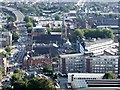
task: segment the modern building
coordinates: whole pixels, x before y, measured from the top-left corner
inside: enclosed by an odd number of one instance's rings
[[[108,79],[110,80],[106,79],[102,79],[104,75],[104,73],[98,73],[100,74],[96,73],[68,73],[68,84],[66,85],[70,86],[67,88],[70,88],[74,90],[119,90],[120,88],[119,89],[120,80],[118,79]]]
[[[81,80],[101,80],[103,78],[104,74],[105,73],[68,73],[68,83],[70,83],[74,81]]]
[[[86,72],[85,67],[86,66],[85,63],[85,58],[82,54],[78,53],[79,54],[70,54],[60,55],[59,58],[60,56],[59,65],[59,69],[60,73],[65,74],[75,72],[82,72],[80,73]]]
[[[90,53],[94,56],[101,55],[103,55],[105,50],[108,50],[114,47],[115,47],[115,42],[111,39],[101,39],[95,40],[97,39],[90,39],[92,40],[85,41],[85,51],[86,53]]]
[[[84,80],[80,80],[78,81],[74,81],[72,82],[70,87],[72,88],[70,89],[77,90],[119,90],[120,89],[119,86],[119,80],[90,80],[86,81]]]
[[[89,57],[86,56],[86,61],[85,59],[86,63],[86,72],[91,73],[99,73],[112,72],[116,74],[118,74],[118,60],[119,56],[109,56],[105,55],[103,56]]]
[[[59,69],[60,73],[65,74],[76,72],[87,73],[101,73],[112,72],[116,74],[118,73],[118,56],[114,56],[110,55],[109,56],[105,55],[101,56],[93,56],[83,55],[79,53],[77,54],[70,54],[60,55],[59,58],[60,56],[59,63]]]

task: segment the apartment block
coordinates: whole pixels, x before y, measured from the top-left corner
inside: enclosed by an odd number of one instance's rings
[[[82,73],[101,73],[112,72],[117,74],[118,72],[118,56],[105,56],[107,55],[99,56],[95,56],[93,57],[80,54],[68,54],[64,55],[60,55],[59,64],[59,69],[60,73],[64,74],[71,73],[79,72]]]

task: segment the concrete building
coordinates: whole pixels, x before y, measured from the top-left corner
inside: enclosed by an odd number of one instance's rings
[[[9,32],[4,32],[0,33],[0,47],[5,47],[9,45],[12,45],[12,34]]]
[[[94,39],[90,39],[92,40],[85,41],[85,51],[86,53],[90,53],[94,56],[101,55],[103,55],[105,50],[110,49],[114,47],[115,47],[115,42],[111,39],[100,39],[98,40]]]
[[[70,83],[74,81],[81,80],[101,80],[103,78],[104,74],[105,73],[98,73],[100,74],[96,73],[68,73],[68,83]]]
[[[86,72],[91,73],[99,73],[112,72],[116,74],[118,73],[118,57],[120,56],[104,56],[106,55],[102,56],[90,57],[86,57]]]
[[[104,73],[98,73],[100,74],[96,73],[68,73],[68,82],[69,88],[73,89],[74,90],[119,90],[119,84],[120,80],[116,79],[112,79],[110,80],[106,79],[102,79],[104,75]]]
[[[72,72],[70,73],[75,72],[83,72],[81,73],[86,72],[85,67],[86,66],[85,63],[85,58],[82,54],[78,53],[79,54],[72,54],[60,55],[59,58],[60,56],[59,65],[59,70],[62,74],[66,74]]]
[[[118,73],[118,56],[110,56],[112,55],[106,56],[107,55],[99,56],[93,56],[93,57],[80,54],[68,54],[64,55],[60,55],[59,65],[59,69],[60,73],[64,74],[62,75],[75,72],[88,73],[101,73],[112,72],[116,74]]]

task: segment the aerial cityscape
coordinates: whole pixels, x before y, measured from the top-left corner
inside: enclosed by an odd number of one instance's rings
[[[120,0],[18,0],[0,0],[0,90],[120,90]]]

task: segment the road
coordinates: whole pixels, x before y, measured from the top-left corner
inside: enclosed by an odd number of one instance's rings
[[[3,8],[13,12],[13,13],[16,17],[16,22],[23,22],[25,15],[24,17],[23,13],[18,10],[15,9],[10,7],[0,6],[0,8]]]

